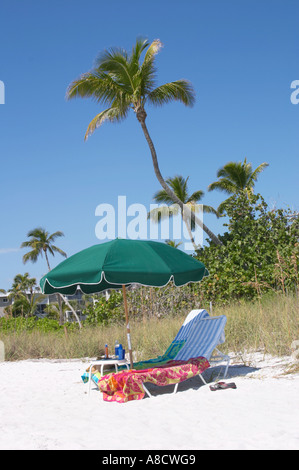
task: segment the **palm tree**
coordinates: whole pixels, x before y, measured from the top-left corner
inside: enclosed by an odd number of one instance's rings
[[[112,49],[104,51],[97,59],[93,70],[83,74],[69,85],[66,95],[67,99],[92,97],[98,103],[110,106],[95,116],[88,126],[85,136],[85,140],[100,126],[106,121],[117,122],[124,120],[128,116],[130,109],[134,111],[142,129],[150,150],[155,173],[159,182],[173,202],[178,204],[183,212],[183,202],[178,198],[165,181],[160,171],[156,151],[145,122],[147,115],[144,104],[151,104],[155,106],[161,106],[171,101],[179,101],[188,106],[192,106],[195,101],[195,95],[192,85],[187,80],[183,79],[171,82],[155,87],[156,70],[155,65],[155,57],[163,45],[157,38],[151,44],[146,40],[137,39],[131,54],[122,49]],[[216,244],[221,244],[220,240],[206,227],[205,230]],[[202,223],[193,212],[191,217],[203,228]],[[145,52],[143,60],[141,58],[143,52]],[[187,213],[190,208],[186,208]]]
[[[38,306],[40,302],[44,297],[43,295],[38,295],[37,297],[33,296],[32,295],[29,299],[25,294],[20,294],[16,300],[14,302],[11,309],[12,315],[16,316],[20,316],[21,315],[27,317],[33,316],[36,311]]]
[[[36,285],[36,280],[35,278],[31,278],[29,277],[29,273],[28,272],[23,275],[22,274],[18,274],[14,277],[14,281],[10,290],[9,291],[11,296],[15,298],[20,297],[18,296],[22,295],[26,297],[28,301],[30,300],[30,296],[28,295],[26,291],[30,289],[31,298],[33,293],[33,289]]]
[[[154,201],[158,203],[164,203],[172,209],[163,211],[163,207],[156,208],[149,212],[148,216],[152,221],[157,222],[171,216],[176,215],[180,212],[187,228],[191,241],[195,249],[198,249],[191,232],[195,228],[194,220],[185,218],[184,214],[178,206],[173,205],[173,200],[169,196],[164,189],[156,192],[153,197]],[[188,188],[188,176],[186,179],[182,176],[178,175],[174,177],[166,180],[167,185],[171,188],[176,195],[183,203],[184,207],[188,206],[193,214],[197,209],[197,204],[202,198],[205,193],[201,190],[196,191],[189,195]],[[213,213],[218,216],[217,211],[212,207],[207,205],[203,205],[203,212],[208,213]]]
[[[217,189],[231,195],[241,192],[245,193],[249,199],[253,193],[253,189],[258,176],[269,164],[265,162],[261,164],[254,170],[252,168],[252,164],[247,162],[246,157],[243,162],[229,162],[217,171],[217,176],[219,179],[208,186],[208,190],[211,191]],[[223,213],[225,209],[225,205],[228,200],[222,202],[218,208],[218,213]]]
[[[31,250],[23,256],[23,262],[31,261],[34,263],[37,261],[38,257],[44,255],[46,260],[49,272],[51,270],[48,255],[48,251],[53,257],[57,252],[66,258],[67,256],[65,252],[53,244],[56,238],[64,236],[63,232],[57,231],[50,235],[44,228],[38,227],[28,232],[27,236],[30,237],[30,241],[26,241],[21,244],[21,248],[31,248]],[[65,297],[60,294],[57,295],[58,302],[61,307],[61,298],[65,302],[72,311],[77,320],[81,329],[81,324],[79,319],[76,313]],[[61,318],[62,320],[63,313],[60,307]]]
[[[44,228],[38,227],[28,232],[27,237],[31,237],[29,241],[26,241],[21,244],[21,248],[28,247],[33,249],[27,253],[23,257],[23,262],[31,261],[35,263],[40,255],[45,257],[47,264],[49,270],[51,270],[48,257],[48,251],[53,257],[56,252],[60,254],[66,258],[67,256],[65,252],[53,244],[56,238],[64,236],[63,232],[58,231],[50,235]]]

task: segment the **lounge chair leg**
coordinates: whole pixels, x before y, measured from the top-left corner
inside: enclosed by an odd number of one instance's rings
[[[144,384],[143,382],[143,387],[146,393],[150,398],[153,397]]]
[[[150,398],[154,396],[148,391],[148,390],[144,384],[143,382],[143,387],[146,393]],[[176,383],[174,389],[173,393],[174,395],[177,391],[179,383]]]
[[[224,374],[223,378],[226,378],[230,362],[230,359],[228,359]]]
[[[199,374],[199,376],[204,384],[207,385],[207,383],[203,377],[202,374]]]

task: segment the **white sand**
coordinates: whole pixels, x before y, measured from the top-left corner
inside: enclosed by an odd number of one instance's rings
[[[173,388],[155,387],[156,397],[124,404],[104,402],[101,394],[92,383],[92,393],[88,396],[88,384],[82,383],[81,376],[89,363],[82,361],[66,361],[34,360],[0,363],[0,450],[40,449],[109,450],[123,449],[146,450],[165,450],[238,449],[250,450],[257,449],[299,449],[299,374],[283,375],[290,358],[270,358],[257,353],[250,356],[251,364],[246,367],[232,363],[226,382],[235,382],[238,388],[211,392],[208,386],[202,386],[198,376],[180,385],[177,394],[170,394]]]

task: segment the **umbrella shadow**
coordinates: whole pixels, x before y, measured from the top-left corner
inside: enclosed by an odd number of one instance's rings
[[[153,397],[162,395],[166,394],[170,394],[174,393],[174,388],[176,384],[172,384],[161,386],[147,382],[146,383],[146,387]],[[196,376],[179,383],[177,393],[193,389],[196,390],[200,388],[204,385],[200,377]],[[149,398],[146,393],[144,398]]]
[[[260,368],[249,366],[242,364],[237,364],[233,365],[230,365],[225,380],[230,378],[241,377],[248,375],[260,370]],[[204,374],[204,379],[205,377],[206,382],[215,382],[223,379],[224,367],[220,365],[218,366],[212,367],[206,370]]]
[[[259,368],[249,366],[243,365],[233,365],[229,367],[227,375],[224,380],[239,377],[243,377],[247,375],[251,374],[261,369]],[[220,366],[211,367],[202,373],[204,380],[209,384],[223,379],[223,374],[225,367],[220,365]],[[177,390],[177,393],[183,392],[189,390],[197,390],[202,387],[206,386],[199,376],[195,376],[180,383]],[[160,386],[147,382],[146,383],[146,387],[152,396],[156,396],[173,393],[175,385],[171,384],[171,385]],[[146,394],[144,398],[149,398]]]

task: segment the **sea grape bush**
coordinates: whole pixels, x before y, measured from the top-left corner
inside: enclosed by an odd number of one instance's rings
[[[281,291],[285,293],[289,291],[298,291],[298,264],[299,246],[298,242],[299,228],[298,214],[294,214],[290,209],[270,209],[260,194],[249,197],[242,193],[229,198],[226,208],[226,212],[229,220],[226,225],[228,229],[221,238],[223,246],[215,246],[211,245],[198,251],[197,256],[208,268],[211,275],[196,287],[201,291],[203,298],[221,302],[225,302],[239,298],[251,299],[270,291]]]

